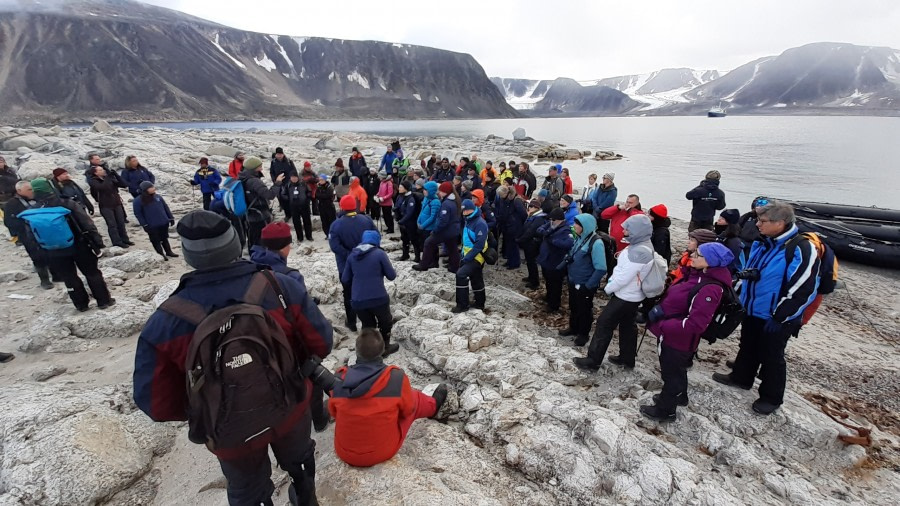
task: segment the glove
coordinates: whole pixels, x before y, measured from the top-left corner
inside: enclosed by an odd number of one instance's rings
[[[655,305],[650,311],[647,316],[648,322],[654,323],[663,319],[665,315],[660,305]]]
[[[778,333],[782,330],[783,324],[778,322],[772,318],[768,319],[764,326],[764,331],[773,334]]]

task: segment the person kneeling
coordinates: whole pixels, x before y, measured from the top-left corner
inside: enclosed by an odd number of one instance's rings
[[[659,356],[662,379],[664,383],[661,393],[653,397],[654,404],[641,406],[640,411],[647,417],[663,421],[674,420],[677,405],[688,405],[687,386],[687,369],[698,347],[701,336],[710,324],[726,289],[730,289],[732,280],[729,266],[733,261],[733,253],[721,243],[714,242],[700,245],[692,255],[691,268],[684,279],[671,285],[663,299],[650,312],[648,330],[659,338]]]
[[[439,385],[431,397],[411,387],[409,380],[401,368],[383,364],[384,341],[376,329],[363,328],[356,341],[357,364],[340,368],[336,375],[343,381],[332,391],[328,408],[335,421],[335,451],[339,458],[349,465],[359,467],[369,467],[389,460],[399,451],[414,420],[422,418],[434,418],[447,398],[447,387],[443,384]]]

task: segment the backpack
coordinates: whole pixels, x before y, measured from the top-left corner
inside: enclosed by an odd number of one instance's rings
[[[75,238],[69,222],[70,210],[64,207],[46,207],[48,208],[29,209],[19,213],[18,217],[27,223],[36,242],[42,249],[50,251],[66,249],[74,246]]]
[[[820,259],[819,282],[817,293],[821,295],[827,295],[834,291],[838,278],[839,264],[832,248],[823,241],[817,233],[808,232],[799,233],[785,243],[785,256],[786,266],[789,266],[793,261],[795,249],[804,238],[812,243],[816,250],[818,258]]]
[[[653,259],[650,263],[650,270],[642,280],[639,273],[638,278],[643,293],[646,298],[651,299],[659,296],[664,292],[666,287],[668,264],[662,256],[653,251]]]
[[[486,241],[487,248],[482,254],[483,257],[488,265],[496,265],[499,260],[499,253],[497,248],[498,242],[492,231],[489,231],[488,237]]]
[[[395,158],[395,159],[392,163],[392,168],[394,173],[398,174],[401,178],[407,176],[410,164],[408,159]]]
[[[242,182],[236,178],[226,178],[222,185],[222,198],[225,204],[225,208],[233,215],[237,217],[242,217],[246,215],[248,208],[246,200],[245,191]]]
[[[614,239],[606,233],[599,230],[595,231],[595,235],[602,239],[605,251],[607,268],[607,272],[612,272],[617,262],[616,253],[616,247]]]
[[[723,295],[710,323],[701,336],[711,344],[720,339],[724,339],[730,336],[741,323],[745,315],[745,311],[733,286],[724,284],[712,279],[707,279],[696,285],[689,293],[689,299],[692,300],[704,286],[711,284],[719,285],[723,290]]]
[[[291,414],[307,395],[306,384],[298,369],[307,357],[298,357],[282,328],[261,305],[266,294],[274,291],[286,319],[293,325],[294,321],[277,280],[271,270],[262,267],[252,278],[241,302],[207,313],[201,305],[174,295],[161,304],[160,309],[197,326],[188,347],[185,365],[188,406],[189,438],[193,443],[204,444],[211,450],[240,447],[260,436],[271,436],[274,428]]]

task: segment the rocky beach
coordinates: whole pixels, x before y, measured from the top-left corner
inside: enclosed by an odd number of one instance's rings
[[[643,418],[637,409],[662,387],[654,337],[646,336],[633,371],[606,364],[594,375],[577,370],[570,359],[584,353],[557,334],[558,321],[539,311],[538,293],[526,291],[520,271],[486,268],[487,310],[451,315],[455,278],[443,269],[414,272],[411,263],[394,260],[398,279],[387,284],[395,317],[394,335],[402,348],[387,361],[403,368],[416,388],[447,382],[451,392],[440,421],[416,421],[399,455],[369,470],[350,468],[333,453],[333,426],[317,435],[317,485],[320,504],[410,505],[765,504],[896,504],[900,493],[900,280],[899,273],[843,263],[839,275],[846,286],[829,295],[809,325],[788,346],[788,393],[783,408],[764,418],[749,410],[756,393],[726,388],[709,377],[737,353],[737,334],[711,346],[704,343],[689,375],[691,402],[672,423],[658,424]],[[132,217],[130,234],[138,246],[107,249],[99,263],[118,304],[107,310],[79,313],[72,307],[62,283],[43,291],[24,250],[10,243],[5,227],[0,234],[0,280],[4,286],[0,321],[0,350],[17,354],[0,368],[0,506],[93,504],[120,505],[225,504],[225,482],[214,456],[188,441],[185,423],[155,424],[133,405],[131,387],[135,342],[145,321],[189,269],[182,259],[163,262]],[[374,166],[391,138],[360,134],[310,131],[124,129],[100,121],[88,128],[0,128],[0,152],[24,180],[48,176],[55,167],[67,168],[79,184],[86,155],[92,151],[117,168],[126,155],[135,155],[156,175],[158,188],[177,218],[202,205],[188,182],[204,155],[223,173],[236,150],[267,160],[277,146],[298,164],[310,159],[316,172],[327,172],[356,145]],[[551,159],[592,157],[577,148],[524,138],[407,137],[401,141],[407,156],[417,161],[433,153],[453,159],[476,153],[480,159],[529,161],[540,177]],[[355,360],[354,337],[343,325],[343,308],[334,257],[316,221],[313,240],[293,250],[288,263],[302,272],[311,294],[334,325],[334,351],[323,363],[333,369]],[[676,219],[671,232],[675,248],[682,249],[687,241],[687,223]],[[276,469],[277,504],[287,504],[287,474]],[[383,244],[393,260],[399,256],[399,238],[386,236]],[[98,212],[95,222],[106,239],[106,226]],[[871,430],[868,439],[847,425]],[[595,312],[607,302],[605,296],[596,297]],[[596,161],[599,168],[622,162]],[[172,245],[180,251],[173,228]]]

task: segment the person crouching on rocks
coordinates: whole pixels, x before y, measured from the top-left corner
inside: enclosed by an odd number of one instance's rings
[[[703,244],[694,252],[690,271],[686,278],[670,287],[663,298],[650,312],[648,330],[659,338],[659,356],[661,373],[664,384],[661,393],[653,397],[654,404],[641,406],[640,411],[647,417],[662,421],[675,420],[676,406],[686,406],[688,402],[687,389],[688,385],[687,370],[698,347],[701,336],[710,324],[727,287],[731,286],[732,279],[729,267],[733,260],[733,253],[721,243],[713,242]]]
[[[460,266],[456,273],[456,306],[452,309],[452,313],[460,313],[469,310],[469,284],[471,283],[475,301],[474,308],[484,310],[486,301],[485,287],[483,275],[483,268],[485,260],[483,254],[488,248],[487,240],[489,232],[487,224],[481,216],[481,211],[471,199],[462,201],[462,213],[466,224],[462,234],[462,257],[460,261]]]
[[[393,281],[396,277],[396,273],[387,254],[380,246],[381,235],[376,230],[365,230],[362,234],[362,242],[351,250],[341,274],[341,284],[351,287],[351,305],[364,328],[378,328],[384,341],[383,357],[399,351],[398,343],[390,343],[393,320],[390,307],[390,298],[384,286],[384,278]]]
[[[140,195],[133,200],[133,212],[139,223],[145,230],[155,251],[167,261],[169,257],[179,257],[172,251],[168,236],[169,227],[174,226],[175,220],[165,200],[157,192],[152,182],[145,181],[140,184]]]
[[[385,365],[382,358],[385,342],[375,329],[364,328],[356,340],[357,363],[353,366],[340,368],[336,375],[343,381],[332,390],[328,408],[335,421],[334,448],[339,458],[349,465],[359,467],[370,467],[391,459],[401,448],[412,423],[417,419],[435,417],[446,400],[448,389],[443,383],[429,396],[411,387],[409,380],[401,368]]]

